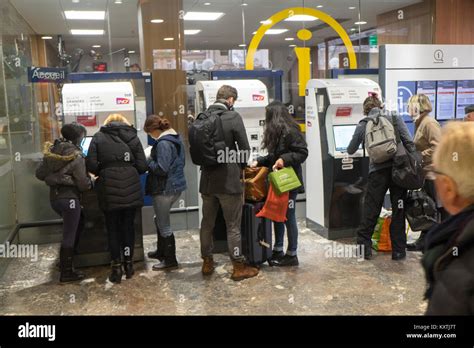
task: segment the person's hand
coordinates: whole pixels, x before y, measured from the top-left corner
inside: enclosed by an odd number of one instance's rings
[[[275,163],[272,168],[273,170],[274,171],[279,169],[284,168],[284,160],[280,158],[275,162]]]
[[[253,168],[257,167],[258,166],[258,162],[257,161],[253,161],[250,163],[250,167]]]

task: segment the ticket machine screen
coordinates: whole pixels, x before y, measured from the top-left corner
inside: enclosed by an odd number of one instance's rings
[[[356,128],[356,125],[340,125],[336,126],[333,126],[334,137],[335,145],[335,150],[339,152],[346,152],[349,144],[352,139],[354,132]],[[360,149],[362,148],[361,146]]]
[[[87,156],[89,148],[91,143],[92,137],[86,137],[82,140],[81,145],[81,147],[83,151],[84,156]]]

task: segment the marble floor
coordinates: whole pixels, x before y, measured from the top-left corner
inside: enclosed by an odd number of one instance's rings
[[[232,268],[228,256],[219,253],[215,258],[218,264],[215,273],[207,279],[200,273],[199,239],[198,230],[176,232],[180,269],[168,272],[158,272],[151,269],[155,259],[136,264],[136,276],[117,285],[110,283],[107,279],[110,267],[102,266],[83,269],[87,278],[80,283],[63,285],[58,284],[59,273],[54,268],[58,252],[58,244],[40,245],[39,250],[39,259],[36,263],[26,259],[11,259],[4,275],[0,280],[0,306],[2,315],[328,315],[422,315],[427,307],[423,297],[425,285],[424,275],[420,263],[421,253],[409,253],[405,261],[392,261],[390,253],[379,253],[370,261],[359,260],[354,257],[344,257],[336,252],[329,255],[329,250],[336,251],[354,241],[345,239],[334,244],[305,228],[305,221],[299,221],[300,228],[299,249],[300,266],[295,268],[277,268],[264,265],[256,278],[235,282],[230,279]],[[146,252],[155,248],[156,236],[149,235],[144,237]]]

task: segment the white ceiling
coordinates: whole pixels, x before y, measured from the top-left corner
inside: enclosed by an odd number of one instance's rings
[[[123,48],[139,51],[137,9],[137,0],[122,0],[122,4],[114,4],[114,0],[82,0],[77,4],[69,0],[9,0],[38,34],[49,35],[64,35],[68,52],[77,47],[87,50],[94,44],[101,44],[103,54],[109,51],[108,21],[91,21],[65,20],[63,10],[110,10],[110,29],[112,46],[109,50],[113,51]],[[223,49],[236,48],[243,41],[242,8],[245,15],[246,44],[250,41],[252,34],[260,25],[260,21],[285,8],[303,6],[303,0],[245,0],[248,6],[241,7],[243,0],[183,0],[184,11],[214,11],[226,13],[221,19],[215,22],[185,21],[185,29],[202,29],[200,34],[193,36],[186,36],[185,49]],[[336,19],[344,21],[340,22],[346,30],[355,27],[354,22],[358,20],[358,0],[304,0],[304,6],[315,8],[319,5],[324,5],[321,9]],[[376,15],[422,1],[423,0],[361,0],[361,16],[368,24],[362,26],[362,30],[376,26]],[[296,37],[296,32],[304,25],[300,22],[282,22],[274,27],[290,29],[285,34],[265,37],[261,44],[261,48],[285,47],[292,42],[284,41],[284,37]],[[69,29],[105,29],[106,35],[99,37],[72,37],[69,33]],[[336,36],[335,32],[324,25],[313,32],[313,39],[310,46],[322,41],[326,38]],[[319,21],[305,23],[308,28],[324,24]],[[204,2],[211,2],[212,6],[204,6]],[[355,10],[348,9],[349,6],[356,6]],[[156,24],[157,30],[161,24]]]

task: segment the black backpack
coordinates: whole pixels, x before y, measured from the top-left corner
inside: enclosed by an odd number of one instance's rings
[[[435,201],[423,190],[417,191],[408,191],[406,200],[405,201],[405,215],[409,223],[410,227],[414,231],[425,231],[429,229],[439,222],[439,215]]]
[[[193,123],[189,124],[189,133],[190,153],[192,161],[195,165],[204,166],[214,166],[219,164],[218,157],[221,151],[225,151],[226,146],[221,117],[221,115],[226,111],[221,109],[210,111],[209,109],[197,115]]]

